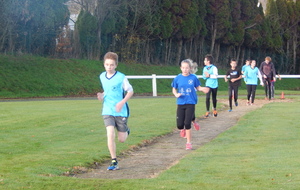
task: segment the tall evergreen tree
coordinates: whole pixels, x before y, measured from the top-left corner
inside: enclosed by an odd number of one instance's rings
[[[55,38],[67,23],[68,22],[69,14],[67,7],[65,4],[66,0],[51,0],[47,1],[29,0],[24,1],[22,0],[10,0],[6,1],[3,1],[4,5],[2,8],[3,10],[2,14],[5,14],[5,22],[2,35],[2,51],[18,51],[43,55],[53,53],[55,46]]]
[[[242,3],[242,20],[244,21],[245,25],[245,32],[244,47],[251,48],[258,48],[262,45],[264,40],[261,32],[264,19],[265,19],[262,5],[260,4],[258,8],[257,5],[258,0],[253,0],[249,1],[247,0],[243,0]]]
[[[208,9],[207,14],[206,25],[210,33],[211,47],[210,53],[216,52],[218,55],[218,49],[215,50],[215,46],[216,42],[220,43],[220,42],[224,36],[228,33],[231,27],[230,18],[230,11],[229,0],[212,0],[208,1]],[[218,56],[219,55],[215,56],[218,57]]]
[[[290,40],[291,36],[289,29],[289,24],[290,24],[287,5],[287,1],[285,0],[276,0],[276,2],[275,2],[277,7],[279,20],[278,19],[279,27],[279,33],[282,39],[282,44],[280,48],[281,52],[280,50],[281,56],[278,58],[277,63],[278,61],[277,68],[275,69],[280,69],[284,68],[284,66],[288,61],[288,57],[290,53],[289,43],[288,41]]]
[[[171,42],[166,42],[168,48],[167,52],[175,51],[176,58],[174,62],[177,63],[179,62],[181,57],[184,53],[183,53],[183,45],[184,41],[189,41],[195,36],[199,35],[199,32],[203,26],[202,20],[200,17],[198,7],[198,1],[194,0],[163,0],[159,2],[161,6],[159,11],[161,16],[160,27],[160,34],[163,39],[167,39],[172,38]],[[177,46],[172,46],[172,40]],[[189,56],[186,50],[185,56]],[[173,49],[177,47],[177,50]]]
[[[294,2],[292,1],[288,1],[287,8],[289,15],[289,19],[288,19],[290,22],[289,26],[289,30],[291,33],[291,38],[289,41],[291,49],[289,54],[290,56],[289,57],[291,61],[291,64],[287,65],[286,72],[291,73],[300,73],[300,65],[298,59],[298,58],[300,54],[299,48],[300,40],[300,2],[298,1]]]
[[[76,29],[79,35],[80,48],[80,52],[81,56],[89,59],[93,58],[94,53],[92,52],[95,51],[95,46],[97,46],[97,19],[88,12],[82,10],[79,15],[76,24]]]
[[[280,20],[276,3],[274,0],[268,0],[266,11],[266,18],[268,25],[269,28],[270,26],[270,33],[271,37],[269,47],[270,48],[279,52],[280,52],[280,48],[282,47],[282,38],[280,34],[280,25],[279,20]]]
[[[199,16],[198,6],[197,1],[193,0],[181,0],[180,3],[180,9],[178,17],[177,15],[178,25],[178,31],[175,35],[177,41],[178,40],[179,45],[176,62],[180,62],[181,56],[193,58],[194,59],[193,55],[191,53],[191,47],[187,47],[188,44],[191,44],[192,39],[199,34],[200,29],[201,27],[201,23],[197,22],[202,19]],[[184,43],[187,45],[183,46],[183,44]]]

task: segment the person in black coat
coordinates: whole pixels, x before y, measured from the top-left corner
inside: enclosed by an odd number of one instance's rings
[[[272,81],[275,82],[276,82],[276,71],[273,63],[271,57],[267,56],[265,59],[265,61],[261,63],[259,70],[260,70],[263,80],[265,88],[265,95],[266,95],[265,99],[271,100],[272,93],[272,89],[271,87]]]

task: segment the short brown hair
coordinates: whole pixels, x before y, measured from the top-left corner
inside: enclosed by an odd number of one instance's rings
[[[207,54],[205,57],[207,60],[208,62],[209,60],[210,64],[213,64],[214,60],[213,56],[211,54]]]
[[[267,56],[265,59],[265,60],[272,61],[271,57]]]
[[[107,59],[111,59],[115,61],[116,64],[118,64],[118,55],[116,53],[112,52],[107,52],[104,56],[104,61]]]

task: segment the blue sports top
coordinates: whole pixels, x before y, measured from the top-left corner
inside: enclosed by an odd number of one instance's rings
[[[178,105],[193,104],[197,104],[197,100],[198,100],[196,91],[195,87],[196,88],[201,85],[201,84],[196,75],[192,74],[191,74],[187,76],[183,76],[182,74],[178,74],[174,79],[171,85],[173,88],[177,89],[177,92],[182,94],[181,95],[181,96],[177,98],[177,103]]]
[[[246,65],[243,65],[242,70],[243,74],[244,74],[246,69],[252,66],[248,65],[244,64]],[[244,78],[243,79],[246,83],[246,79]]]
[[[242,70],[242,72],[246,72],[244,71],[249,67],[251,66],[249,65],[243,65]]]
[[[206,80],[206,84],[205,82],[206,87],[215,88],[219,87],[218,86],[218,80],[217,75],[218,77],[218,71],[217,67],[212,64],[208,66],[205,66],[203,69],[203,79]],[[206,72],[210,74],[210,77],[207,78],[204,73]]]
[[[129,117],[129,109],[127,101],[122,108],[120,112],[116,112],[116,107],[115,109],[116,104],[122,100],[125,96],[125,91],[130,91],[126,89],[124,89],[124,83],[127,83],[127,86],[132,89],[132,86],[129,84],[127,79],[123,73],[116,71],[116,72],[111,78],[107,78],[107,73],[105,72],[101,73],[99,77],[104,91],[103,104],[102,115],[109,115],[114,116]]]
[[[255,66],[252,70],[252,67],[247,67],[245,70],[244,74],[245,78],[245,81],[247,85],[257,85],[258,79],[258,77],[261,78],[261,74],[258,68],[256,67]]]

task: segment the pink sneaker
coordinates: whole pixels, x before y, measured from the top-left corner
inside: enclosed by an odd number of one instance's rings
[[[182,129],[180,132],[180,136],[184,138],[186,137],[186,133],[185,129]]]
[[[186,150],[192,150],[192,144],[190,143],[186,143]]]
[[[200,126],[197,122],[193,122],[193,123],[195,130],[198,130],[196,131],[200,130]]]

